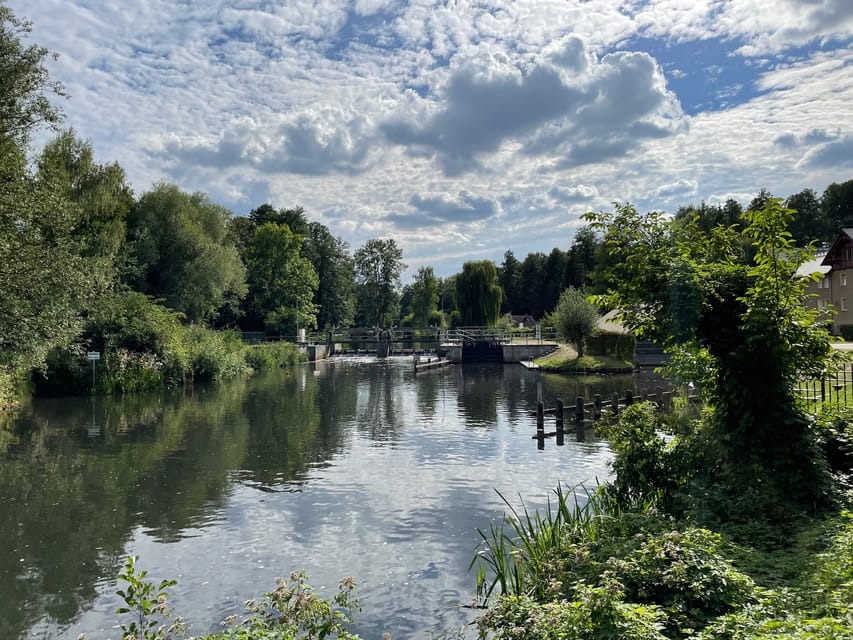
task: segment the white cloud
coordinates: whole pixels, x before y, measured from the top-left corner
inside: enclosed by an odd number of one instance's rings
[[[206,190],[214,200],[242,212],[268,201],[278,206],[304,205],[308,214],[357,247],[369,237],[396,237],[411,267],[434,263],[442,275],[457,271],[468,257],[499,259],[507,248],[548,251],[554,246],[569,247],[580,214],[620,200],[648,208],[673,207],[695,200],[756,193],[763,185],[781,196],[849,179],[853,54],[843,46],[853,35],[850,3],[842,0],[783,0],[770,11],[755,12],[752,0],[622,0],[493,0],[489,2],[434,0],[293,0],[277,4],[254,0],[177,3],[158,0],[85,2],[81,0],[9,1],[13,11],[34,21],[33,40],[61,54],[48,68],[68,88],[67,123],[92,142],[99,161],[121,163],[138,194],[160,179],[172,180],[187,190]],[[638,36],[662,39],[661,45],[715,39],[751,56],[743,78],[728,79],[718,59],[668,62],[672,79],[689,69],[709,67],[718,72],[717,92],[730,102],[725,110],[685,115],[657,60],[633,40]],[[825,51],[816,53],[788,50],[816,39],[826,41]],[[685,94],[685,104],[706,102]]]

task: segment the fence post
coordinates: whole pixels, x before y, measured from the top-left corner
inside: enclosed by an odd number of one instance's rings
[[[619,402],[620,400],[618,394],[614,393],[613,397],[611,401],[611,405],[612,411],[614,416],[618,416],[619,412]]]
[[[584,397],[577,397],[576,401],[575,418],[576,436],[578,442],[582,442],[585,440],[584,417]]]
[[[564,404],[562,400],[558,398],[556,401],[556,442],[557,446],[564,446]]]
[[[556,428],[558,434],[564,431],[564,404],[562,400],[558,398],[556,401],[556,407],[555,411],[556,417]]]
[[[540,431],[544,433],[544,405],[541,401],[537,403],[537,427],[537,435]]]
[[[632,405],[634,400],[633,390],[627,390],[626,393],[625,397],[625,401],[626,407]]]
[[[602,411],[602,398],[601,394],[595,394],[594,398],[593,411],[593,421],[597,421],[601,419]]]

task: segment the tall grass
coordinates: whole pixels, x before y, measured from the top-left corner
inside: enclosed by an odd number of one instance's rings
[[[488,531],[476,530],[482,539],[469,566],[469,571],[477,565],[477,591],[482,603],[486,603],[497,587],[504,595],[544,596],[548,583],[548,572],[553,559],[564,545],[574,542],[593,542],[600,539],[608,521],[618,519],[623,513],[618,501],[600,485],[593,492],[583,486],[569,491],[559,485],[554,491],[555,501],[549,500],[543,513],[536,511],[531,513],[523,502],[519,512],[501,493],[497,492],[510,511],[500,524],[492,523]]]

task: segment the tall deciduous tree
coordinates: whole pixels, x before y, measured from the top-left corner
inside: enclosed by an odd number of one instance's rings
[[[493,262],[487,260],[475,262],[466,262],[463,266],[462,272],[456,275],[455,284],[455,301],[462,326],[494,326],[500,316],[502,290],[498,280],[497,270]]]
[[[313,300],[317,309],[317,327],[327,330],[336,327],[346,327],[352,324],[355,314],[355,276],[353,260],[349,252],[349,245],[340,238],[334,237],[326,226],[316,222],[308,224],[308,234],[305,240],[303,252],[313,265],[318,277],[318,286]]]
[[[813,241],[821,241],[832,237],[839,232],[838,227],[834,229],[822,210],[820,200],[812,189],[806,189],[789,197],[785,202],[786,207],[795,211],[788,228],[796,245],[803,248]]]
[[[247,255],[249,282],[249,306],[263,321],[267,332],[285,335],[296,335],[298,328],[315,328],[317,311],[313,300],[318,284],[317,274],[309,260],[301,255],[302,238],[294,233],[286,226],[273,223],[265,223],[256,230]]]
[[[229,242],[226,225],[229,215],[227,210],[211,202],[204,193],[188,194],[171,184],[161,183],[143,195],[128,218],[128,237],[137,270],[131,282],[139,291],[165,300],[168,307],[184,313],[190,321],[205,321],[214,319],[223,305],[235,304],[246,294],[245,269],[234,245]]]
[[[84,256],[91,275],[97,278],[102,286],[112,285],[117,278],[124,247],[127,218],[135,203],[131,189],[127,183],[124,171],[117,163],[102,165],[95,162],[93,150],[90,144],[77,138],[72,129],[63,132],[47,144],[37,160],[38,179],[55,185],[77,210],[77,220],[73,233],[80,245],[80,252]]]
[[[821,198],[822,211],[832,228],[830,236],[825,239],[830,242],[841,228],[853,227],[853,179],[840,183],[833,183],[826,187]]]
[[[795,385],[800,375],[822,372],[830,353],[828,335],[816,312],[802,305],[807,281],[794,275],[799,264],[809,257],[806,251],[796,249],[786,229],[794,212],[783,208],[778,199],[768,198],[762,206],[744,213],[742,230],[720,226],[707,233],[694,224],[671,224],[660,214],[639,215],[631,205],[618,205],[614,214],[590,214],[593,227],[604,234],[604,242],[615,259],[610,267],[614,289],[600,299],[607,307],[621,309],[626,326],[663,344],[674,357],[674,371],[687,379],[700,380],[705,400],[713,409],[708,436],[713,445],[711,482],[726,487],[728,501],[739,499],[770,508],[813,508],[821,499],[826,485],[809,418],[795,398]],[[751,242],[751,251],[744,255],[743,240]]]
[[[24,41],[31,33],[31,23],[26,20],[18,19],[4,3],[0,1],[0,141],[23,147],[37,128],[44,124],[55,125],[61,121],[61,113],[51,101],[50,97],[64,95],[61,84],[51,80],[44,62],[50,55],[47,49],[33,44],[25,45]]]
[[[98,288],[86,268],[75,232],[79,211],[67,197],[59,181],[49,178],[36,179],[28,170],[26,155],[28,141],[39,125],[59,123],[61,113],[50,103],[50,97],[62,93],[61,86],[50,80],[44,63],[49,54],[44,48],[23,43],[30,31],[30,23],[18,19],[4,3],[0,3],[0,375],[19,367],[41,366],[52,348],[68,345],[78,334],[82,323],[80,311]],[[4,389],[0,389],[1,404]]]
[[[354,253],[357,285],[358,313],[358,322],[363,325],[385,327],[392,326],[399,314],[399,293],[401,275],[406,266],[402,258],[402,251],[393,239],[370,239]]]
[[[410,306],[412,327],[426,327],[436,322],[441,322],[440,314],[437,309],[439,300],[438,283],[432,267],[420,267],[414,276],[411,288],[411,299]]]

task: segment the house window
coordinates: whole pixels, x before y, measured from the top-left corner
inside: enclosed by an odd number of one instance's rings
[[[830,278],[826,277],[822,279],[823,288],[825,289],[829,289],[830,287]]]
[[[849,260],[853,259],[853,247],[848,246],[845,251],[846,259]]]
[[[840,272],[840,282],[841,286],[847,286],[847,276],[846,272],[842,272],[841,274]]]
[[[846,298],[841,298],[840,301],[840,305],[841,311],[847,311],[847,307]]]

